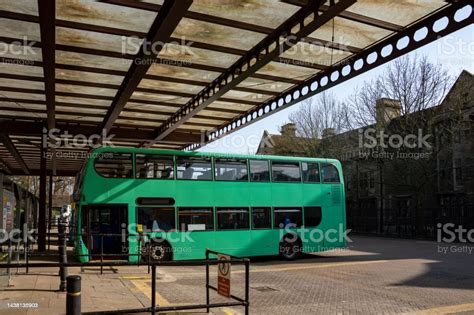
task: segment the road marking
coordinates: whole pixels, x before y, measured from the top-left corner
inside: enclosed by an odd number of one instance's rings
[[[147,285],[145,281],[141,280],[131,280],[132,284],[133,284],[143,293],[147,296],[147,298],[151,300],[151,287]],[[156,301],[156,303],[160,306],[170,306],[170,303],[162,296],[156,291],[155,295]]]
[[[414,312],[403,313],[403,314],[418,315],[429,315],[442,314],[446,314],[462,312],[470,311],[474,310],[474,303],[467,303],[463,304],[453,305],[433,308]]]
[[[120,279],[133,280],[145,280],[150,279],[150,276],[123,276],[119,278],[122,278]]]
[[[237,313],[234,311],[228,308],[222,308],[222,311],[227,315],[236,315],[240,313]]]

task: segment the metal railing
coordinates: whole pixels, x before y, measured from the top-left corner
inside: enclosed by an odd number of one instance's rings
[[[243,258],[237,258],[232,255],[230,260],[226,261],[226,263],[245,266],[245,297],[241,298],[234,295],[229,296],[232,301],[226,302],[214,303],[210,303],[210,289],[217,291],[217,288],[209,284],[209,270],[211,265],[217,265],[223,263],[216,260],[207,259],[203,260],[177,261],[170,261],[162,262],[158,261],[146,262],[151,268],[151,303],[150,307],[132,309],[112,310],[89,312],[84,312],[80,314],[112,314],[135,313],[148,312],[152,314],[159,312],[206,309],[208,313],[211,308],[229,307],[236,306],[243,306],[245,309],[245,314],[249,314],[249,267],[250,263],[249,259]],[[206,266],[206,302],[201,304],[191,304],[171,306],[162,306],[156,305],[156,267],[172,266],[176,267],[181,266],[202,266]],[[57,267],[61,268],[74,267],[83,267],[88,266],[103,267],[108,266],[112,267],[125,266],[137,266],[137,263],[131,262],[109,261],[107,262],[91,262],[87,263],[73,262],[62,263],[60,262],[44,262],[22,263],[14,263],[0,264],[0,268],[33,268],[40,268]],[[207,258],[211,254],[219,254],[215,251],[207,250],[206,253]]]
[[[231,259],[225,262],[227,263],[245,266],[245,297],[243,298],[231,294],[229,298],[233,301],[217,303],[210,303],[210,290],[219,291],[216,287],[210,284],[210,266],[222,263],[216,260],[210,259],[210,255],[224,254],[206,248],[205,256],[206,260],[174,261],[153,261],[150,256],[151,252],[149,246],[151,242],[146,242],[143,234],[129,234],[137,237],[139,253],[107,254],[104,253],[104,245],[103,238],[107,236],[122,236],[122,234],[94,234],[101,238],[100,254],[95,254],[89,253],[75,256],[87,256],[90,262],[68,262],[67,251],[66,253],[68,232],[61,226],[59,233],[50,233],[58,236],[58,253],[35,253],[35,255],[42,256],[59,257],[58,262],[30,262],[30,251],[31,245],[26,238],[24,243],[16,243],[15,246],[18,253],[16,264],[11,262],[11,253],[7,263],[0,263],[0,269],[6,269],[10,279],[10,270],[13,268],[25,268],[26,274],[28,274],[30,268],[49,268],[47,267],[59,268],[60,286],[59,284],[60,291],[65,291],[67,287],[67,283],[68,267],[80,267],[82,272],[84,267],[100,267],[100,273],[103,274],[103,267],[136,266],[148,266],[148,275],[151,270],[151,303],[150,307],[133,309],[115,310],[87,313],[81,314],[109,314],[132,313],[149,312],[154,315],[157,312],[204,309],[209,312],[211,308],[242,306],[245,308],[245,314],[249,314],[249,272],[250,260],[246,258],[241,258],[234,256],[228,255]],[[206,292],[206,299],[205,303],[173,306],[156,306],[156,266],[205,266],[206,280],[205,288]],[[104,261],[104,257],[119,256],[127,257],[127,261]],[[23,244],[24,254],[24,262],[20,264],[19,257],[19,249]],[[130,256],[139,256],[137,262],[128,261]],[[68,291],[68,304],[71,300],[71,296],[81,296],[76,292],[70,295]],[[143,255],[142,250],[142,242],[145,243],[147,255]],[[8,246],[10,252],[13,250],[11,239]],[[90,261],[94,257],[99,257],[101,261]],[[67,310],[77,310],[77,307],[68,307]],[[147,257],[142,261],[141,257]],[[73,277],[77,281],[78,276]],[[80,310],[80,299],[79,301],[79,312]]]

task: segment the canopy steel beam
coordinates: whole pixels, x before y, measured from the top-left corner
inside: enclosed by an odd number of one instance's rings
[[[25,174],[29,174],[29,170],[25,162],[18,151],[8,135],[6,134],[0,134],[0,139],[3,143],[7,149],[14,158],[19,165],[22,170]]]
[[[48,129],[53,129],[55,125],[55,33],[55,19],[56,13],[55,0],[38,0],[39,19],[42,48],[42,56],[45,90],[45,94],[47,109],[47,119]]]
[[[255,46],[193,98],[179,110],[169,118],[167,122],[162,125],[157,129],[155,139],[145,145],[149,147],[155,143],[163,139],[210,104],[220,98],[251,75],[255,73],[269,63],[275,58],[295,45],[304,37],[310,34],[319,28],[356,2],[355,0],[342,0],[334,4],[322,14],[318,12],[321,1],[312,1],[310,4],[299,10],[272,33]]]
[[[193,150],[207,143],[214,141],[257,121],[339,84],[397,58],[471,24],[474,22],[473,11],[471,10],[470,16],[461,21],[456,21],[455,15],[458,10],[466,6],[466,2],[456,2],[443,8],[399,32],[392,35],[366,49],[360,53],[343,60],[328,70],[317,74],[300,85],[290,89],[252,109],[246,113],[224,124],[208,133],[204,142],[192,144],[183,149]],[[433,30],[434,23],[446,17],[449,22],[445,28],[437,32]],[[426,36],[415,39],[415,33],[426,28]]]
[[[172,0],[166,0],[158,13],[140,49],[130,67],[101,125],[100,128],[108,132],[124,107],[141,81],[156,58],[160,51],[156,49],[150,51],[149,47],[153,47],[157,43],[164,43],[168,42],[171,35],[192,3],[192,0],[182,0],[178,1]],[[159,45],[160,48],[165,45]]]

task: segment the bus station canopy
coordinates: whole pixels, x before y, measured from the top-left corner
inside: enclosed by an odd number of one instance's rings
[[[84,144],[92,141],[109,145],[193,150],[258,120],[422,46],[472,23],[472,6],[466,1],[421,0],[417,1],[359,0],[320,1],[302,0],[263,0],[255,1],[225,0],[171,0],[139,1],[117,0],[100,1],[78,0],[0,0],[0,168],[7,173],[16,175],[39,174],[42,152],[55,154],[45,164],[58,175],[72,175],[78,172],[90,146]],[[56,149],[44,149],[47,136],[62,146]]]

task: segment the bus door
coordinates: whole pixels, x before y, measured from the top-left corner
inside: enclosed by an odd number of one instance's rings
[[[127,217],[128,207],[125,205],[107,204],[109,205],[88,205],[87,208],[88,215],[87,216],[88,222],[86,230],[86,235],[87,239],[86,243],[88,248],[94,259],[99,259],[101,251],[105,254],[115,254],[118,256],[108,256],[103,258],[119,258],[127,259],[129,258],[122,255],[128,253],[128,247],[126,231],[126,227],[128,222]],[[125,232],[123,237],[122,233],[123,228]]]

